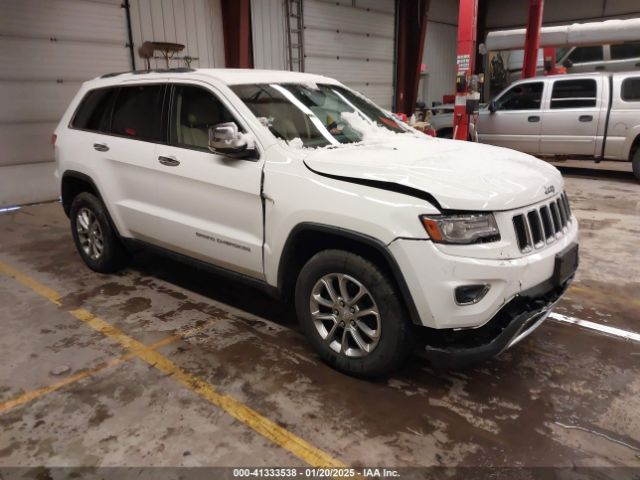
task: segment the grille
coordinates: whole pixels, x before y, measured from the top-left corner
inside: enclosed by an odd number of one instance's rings
[[[568,231],[568,226],[571,222],[571,212],[569,202],[566,194],[564,191],[558,198],[541,206],[538,206],[524,213],[514,215],[513,219],[513,223],[518,245],[521,252],[526,253],[552,243],[563,236]]]

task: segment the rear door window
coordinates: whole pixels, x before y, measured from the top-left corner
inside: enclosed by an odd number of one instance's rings
[[[72,127],[78,129],[99,132],[108,133],[110,129],[111,114],[114,100],[117,92],[117,88],[104,88],[89,91],[82,100],[71,122]]]
[[[114,105],[111,130],[112,133],[134,139],[160,143],[164,143],[167,139],[162,127],[162,117],[165,86],[161,84],[140,85],[121,87]]]
[[[640,42],[633,43],[629,43],[613,45],[610,46],[610,52],[612,60],[620,60],[636,58],[640,58]]]
[[[595,79],[577,79],[573,80],[559,80],[554,83],[552,92],[551,105],[551,109],[581,108],[592,107],[596,107],[597,91],[597,84]]]
[[[636,102],[640,102],[640,77],[634,77],[625,79],[622,83],[621,90],[621,96],[624,101]]]

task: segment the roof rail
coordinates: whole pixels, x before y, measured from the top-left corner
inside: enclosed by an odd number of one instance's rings
[[[99,78],[109,78],[114,77],[125,74],[130,74],[139,75],[151,73],[184,73],[191,72],[195,71],[195,69],[184,67],[177,67],[179,68],[159,69],[145,70],[141,70],[118,72],[114,72],[101,75]]]

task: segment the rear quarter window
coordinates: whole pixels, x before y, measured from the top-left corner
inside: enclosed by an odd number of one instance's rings
[[[108,133],[110,129],[111,112],[114,100],[117,92],[117,88],[102,88],[87,92],[80,104],[71,122],[71,127],[84,130]]]
[[[621,88],[621,96],[622,100],[630,102],[640,102],[640,77],[632,77],[623,80]]]

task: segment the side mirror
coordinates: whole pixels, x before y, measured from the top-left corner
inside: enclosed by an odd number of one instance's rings
[[[571,68],[573,66],[573,62],[569,59],[567,57],[562,63],[563,66],[567,68]]]
[[[488,110],[492,113],[493,113],[498,110],[498,107],[496,102],[494,101],[496,100],[491,100],[488,105]]]
[[[219,124],[209,127],[208,134],[208,147],[211,152],[226,156],[233,158],[245,158],[253,151],[248,146],[246,138],[239,132],[238,127],[235,122],[228,122]]]

